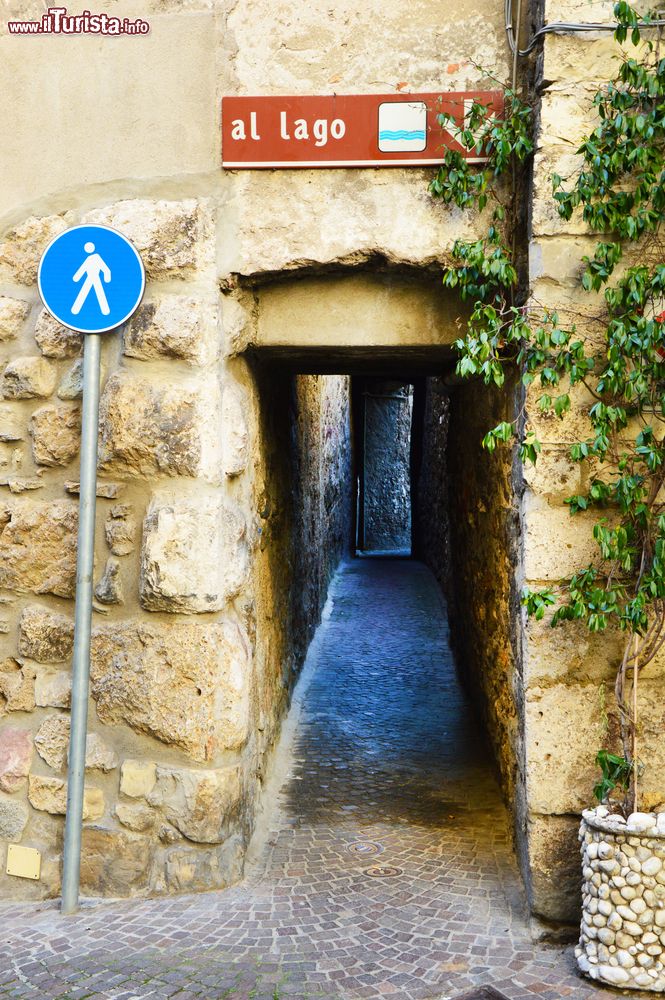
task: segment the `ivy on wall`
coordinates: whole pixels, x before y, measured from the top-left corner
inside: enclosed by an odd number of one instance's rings
[[[456,138],[468,150],[483,149],[487,160],[480,170],[450,150],[429,189],[436,198],[463,208],[474,208],[488,217],[487,234],[480,240],[455,242],[443,282],[473,304],[465,336],[457,340],[457,374],[502,386],[507,365],[518,365],[523,382],[541,412],[563,418],[580,392],[589,398],[587,433],[571,446],[571,459],[588,464],[589,489],[566,500],[572,515],[589,510],[597,515],[592,532],[599,551],[593,561],[555,588],[523,591],[523,605],[539,620],[552,608],[552,625],[574,620],[585,623],[592,633],[615,627],[626,634],[624,655],[618,667],[615,690],[621,724],[622,756],[612,755],[612,767],[603,767],[607,752],[600,752],[603,779],[597,786],[597,796],[606,800],[615,788],[628,794],[623,806],[638,808],[638,690],[639,671],[652,660],[665,641],[665,250],[661,234],[665,207],[665,57],[661,55],[660,33],[642,28],[645,21],[624,1],[615,4],[616,41],[625,44],[616,76],[599,89],[594,100],[597,124],[578,149],[582,165],[573,180],[553,175],[553,193],[560,215],[568,221],[578,212],[598,239],[593,256],[583,258],[582,287],[602,305],[601,316],[586,317],[582,333],[552,310],[514,303],[518,277],[505,223],[514,189],[501,178],[533,152],[532,109],[510,90],[505,93],[505,116],[495,120],[487,107],[476,102]],[[542,446],[523,412],[512,422],[502,422],[487,432],[482,445],[491,453],[499,444],[516,443],[523,462],[535,462]],[[639,263],[626,265],[623,257],[629,244],[637,244]],[[441,123],[453,127],[445,115]]]

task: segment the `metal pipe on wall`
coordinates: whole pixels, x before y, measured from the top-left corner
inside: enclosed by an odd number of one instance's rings
[[[82,429],[81,437],[77,563],[75,612],[75,631],[72,670],[71,727],[63,865],[62,898],[61,913],[74,914],[78,908],[80,873],[81,833],[83,810],[90,660],[96,494],[96,481],[99,411],[101,334],[86,334],[84,340]]]
[[[505,20],[505,28],[509,45],[511,51],[520,57],[528,55],[535,47],[539,40],[549,33],[561,33],[612,32],[616,30],[617,24],[562,22],[551,22],[536,31],[525,49],[519,49],[519,40],[513,31],[512,0],[505,0],[504,6]],[[665,26],[665,18],[658,18],[647,21],[639,21],[637,25],[640,29],[655,28]],[[519,31],[520,14],[518,10],[517,25]]]

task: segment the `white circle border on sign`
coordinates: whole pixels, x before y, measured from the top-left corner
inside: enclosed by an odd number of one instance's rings
[[[39,295],[44,308],[54,320],[63,326],[76,332],[86,334],[99,334],[113,331],[125,323],[133,314],[140,304],[145,293],[146,280],[145,269],[141,256],[132,242],[122,233],[113,227],[94,223],[81,224],[70,227],[53,238],[42,253],[38,267],[37,282]],[[134,254],[138,262],[141,275],[141,283],[140,292],[135,303],[122,319],[105,328],[88,329],[65,322],[50,310],[42,293],[41,278],[42,266],[45,258],[52,246],[67,233],[81,229],[97,229],[112,233],[121,238],[129,247]]]

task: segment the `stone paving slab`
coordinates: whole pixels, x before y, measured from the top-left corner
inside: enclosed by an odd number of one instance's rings
[[[462,996],[455,998],[455,1000],[506,1000],[506,998],[492,987],[483,987],[470,993],[466,993]]]
[[[450,653],[444,604],[427,568],[410,560],[362,560],[347,564],[334,582],[332,612],[314,642],[302,687],[278,754],[262,826],[244,882],[228,891],[161,899],[86,903],[75,917],[61,917],[56,904],[0,905],[0,997],[67,1000],[190,997],[239,1000],[354,1000],[389,997],[415,1000],[470,1000],[481,987],[491,986],[508,1000],[607,1000],[620,994],[586,983],[576,972],[571,947],[535,944],[530,936],[521,884],[510,846],[509,824],[482,741],[459,686]],[[366,874],[376,868],[399,870],[388,877]]]

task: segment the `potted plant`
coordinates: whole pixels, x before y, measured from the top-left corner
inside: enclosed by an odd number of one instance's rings
[[[614,686],[619,734],[617,751],[600,750],[597,757],[602,776],[595,790],[599,805],[584,812],[580,832],[583,860],[583,913],[577,958],[580,969],[591,978],[617,986],[665,992],[665,816],[640,811],[639,675],[665,644],[665,250],[659,234],[665,213],[665,60],[651,41],[640,38],[642,22],[627,2],[615,3],[616,41],[633,45],[620,63],[618,75],[595,95],[598,124],[578,149],[583,165],[568,190],[559,176],[553,176],[554,197],[565,220],[578,212],[599,237],[593,257],[584,257],[583,288],[599,295],[603,308],[594,329],[580,333],[553,311],[512,301],[517,281],[498,178],[531,151],[529,110],[511,90],[506,93],[506,114],[497,122],[483,105],[475,104],[456,138],[467,147],[482,145],[489,160],[478,172],[450,151],[431,186],[432,194],[456,205],[494,206],[487,238],[469,242],[457,241],[443,283],[474,303],[466,335],[458,341],[458,375],[483,377],[486,383],[502,386],[506,364],[518,365],[528,394],[542,412],[564,417],[576,392],[591,394],[587,432],[571,448],[571,458],[588,464],[591,482],[586,492],[567,499],[572,514],[585,510],[598,514],[593,530],[598,556],[558,588],[523,591],[527,612],[541,620],[550,609],[553,626],[570,621],[582,622],[592,633],[614,628],[626,638]],[[490,429],[482,442],[490,453],[502,442],[517,441],[523,462],[535,462],[541,447],[534,431],[521,417]],[[626,261],[628,245],[639,244],[639,262]]]

